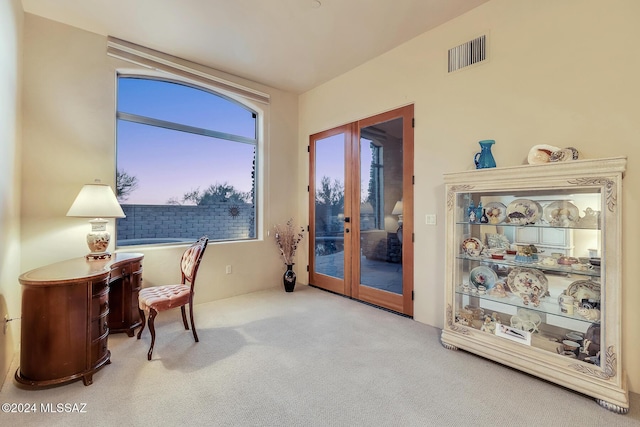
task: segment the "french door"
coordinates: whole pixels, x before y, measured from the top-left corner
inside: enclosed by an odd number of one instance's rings
[[[413,129],[412,125],[413,109],[411,105],[310,136],[310,250],[309,281],[312,285],[409,315],[413,315]]]

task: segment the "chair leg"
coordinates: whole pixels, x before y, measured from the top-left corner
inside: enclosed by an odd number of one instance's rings
[[[187,322],[185,310],[185,306],[183,305],[179,308],[181,308],[182,318],[185,329],[185,330],[189,330],[189,327]]]
[[[144,310],[143,310],[139,308],[139,312],[141,320],[141,328],[138,333],[137,335],[137,339],[141,339],[141,335],[145,327],[145,322],[146,322]]]
[[[155,333],[154,320],[157,314],[157,311],[152,308],[150,308],[150,312],[148,322],[149,329],[151,333],[151,338],[152,336],[150,348],[148,352],[148,360],[150,361],[152,358],[152,354],[155,342]]]
[[[193,309],[193,301],[190,301],[189,304],[189,308],[191,325],[193,334],[195,341],[195,342],[199,342],[194,322]]]

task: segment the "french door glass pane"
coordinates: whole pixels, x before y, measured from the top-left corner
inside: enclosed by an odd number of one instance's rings
[[[344,205],[345,163],[344,157],[345,149],[345,137],[343,133],[315,141],[315,229],[314,258],[315,272],[342,279],[344,279]]]
[[[402,277],[402,191],[403,163],[402,118],[361,129],[360,143],[360,221],[361,243],[360,284],[402,295],[403,288]]]

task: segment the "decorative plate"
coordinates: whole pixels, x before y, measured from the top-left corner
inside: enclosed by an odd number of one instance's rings
[[[509,274],[507,278],[507,285],[513,293],[522,297],[526,295],[535,297],[539,299],[545,296],[548,290],[548,281],[545,275],[540,270],[526,267],[515,267]]]
[[[497,274],[490,268],[486,266],[480,266],[473,268],[470,272],[470,282],[477,288],[482,285],[488,290],[494,287],[496,282],[498,279]]]
[[[595,282],[591,280],[578,280],[571,283],[567,289],[566,294],[573,297],[576,301],[580,302],[584,299],[592,299],[600,302],[601,296],[601,287],[600,283]]]
[[[485,207],[485,213],[488,219],[488,224],[498,224],[504,221],[506,217],[506,206],[499,202],[488,202]]]
[[[481,241],[478,238],[472,237],[464,240],[462,244],[462,248],[464,253],[470,256],[476,257],[480,255],[484,247]]]
[[[540,219],[542,212],[541,206],[537,202],[526,199],[516,199],[509,204],[506,211],[507,222],[521,225],[532,224],[536,222]]]
[[[489,249],[493,249],[502,250],[502,251],[507,250],[511,247],[511,243],[506,236],[502,234],[492,233],[487,233],[486,236],[487,242]]]
[[[570,227],[575,225],[579,220],[579,210],[574,204],[568,201],[556,201],[546,206],[543,211],[543,217],[550,225],[558,227]]]

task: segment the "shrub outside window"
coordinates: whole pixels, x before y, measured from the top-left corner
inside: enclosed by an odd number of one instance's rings
[[[212,91],[181,82],[147,77],[119,75],[118,79],[116,179],[116,193],[127,217],[116,221],[116,246],[191,242],[204,234],[214,241],[243,240],[256,238],[256,199],[257,113],[246,106]]]

